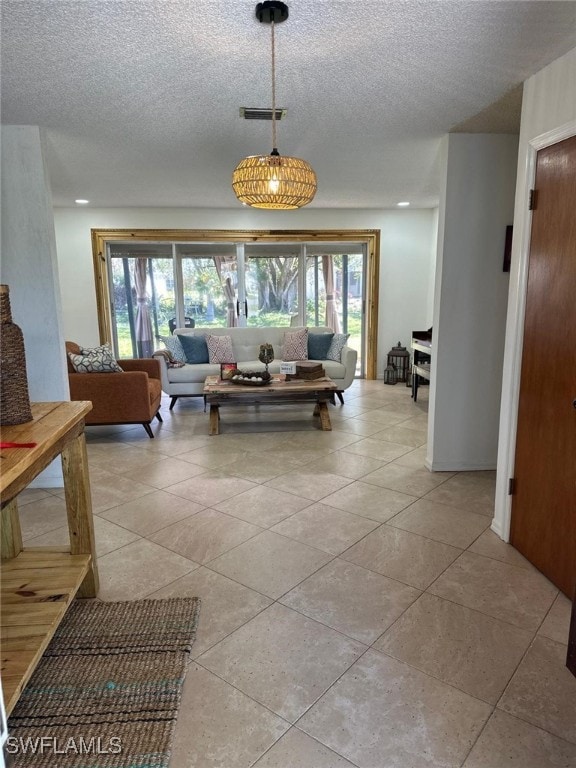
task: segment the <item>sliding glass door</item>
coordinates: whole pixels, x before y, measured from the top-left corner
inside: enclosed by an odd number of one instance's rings
[[[309,242],[305,241],[267,242],[139,242],[132,240],[128,242],[108,242],[106,253],[111,340],[117,355],[121,357],[147,357],[163,345],[160,337],[170,335],[177,327],[276,326],[327,326],[335,332],[350,334],[348,343],[358,351],[357,375],[364,377],[367,345],[365,315],[367,253],[363,242]]]

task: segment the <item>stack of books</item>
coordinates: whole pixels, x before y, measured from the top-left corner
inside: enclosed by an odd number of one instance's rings
[[[302,380],[314,380],[324,378],[326,375],[325,371],[321,363],[317,363],[309,361],[296,362],[296,374],[288,374],[286,377],[287,380],[301,379]]]

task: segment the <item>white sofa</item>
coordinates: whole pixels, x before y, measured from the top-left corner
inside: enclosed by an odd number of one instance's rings
[[[283,341],[285,332],[293,332],[302,329],[291,327],[237,327],[227,328],[176,328],[173,334],[200,335],[227,335],[231,337],[235,360],[239,368],[250,370],[263,370],[265,366],[258,360],[259,345],[266,343],[273,344],[275,360],[268,366],[271,373],[279,373],[280,362],[283,358]],[[221,373],[219,364],[187,364],[179,368],[169,368],[164,355],[158,355],[161,371],[162,391],[171,397],[170,410],[173,408],[178,398],[186,396],[202,396],[204,383],[207,376]],[[340,362],[329,360],[321,360],[327,375],[338,385],[338,397],[343,404],[342,392],[353,383],[356,367],[357,351],[344,345]],[[327,327],[308,327],[308,333],[328,333],[332,330]]]

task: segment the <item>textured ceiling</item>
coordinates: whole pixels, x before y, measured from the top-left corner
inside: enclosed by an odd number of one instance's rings
[[[268,153],[271,148],[271,123],[241,120],[239,106],[270,107],[270,28],[254,19],[255,1],[239,0],[2,0],[2,123],[40,125],[46,129],[47,159],[55,205],[70,206],[77,197],[88,198],[93,206],[237,207],[230,184],[232,168],[246,155]],[[278,127],[279,152],[308,159],[318,173],[319,187],[313,208],[383,208],[408,199],[414,206],[431,206],[437,203],[439,141],[449,129],[511,132],[517,124],[518,100],[503,99],[499,108],[487,109],[535,72],[576,45],[576,2],[410,1],[291,0],[289,21],[277,26],[277,103],[289,111]]]

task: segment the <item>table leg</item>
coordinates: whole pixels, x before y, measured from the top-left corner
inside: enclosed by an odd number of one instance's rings
[[[13,499],[4,506],[1,513],[1,557],[2,561],[14,558],[22,551],[23,545],[17,504],[17,500]]]
[[[83,432],[64,446],[61,455],[70,541],[70,554],[91,554],[91,567],[77,593],[79,597],[95,597],[98,591],[99,583],[95,543],[87,453],[84,433]]]
[[[320,401],[318,405],[321,427],[323,431],[330,431],[332,430],[328,407],[327,401]]]
[[[315,405],[313,413],[313,416],[316,417],[320,416],[320,410],[318,401]]]
[[[219,406],[211,403],[210,408],[210,428],[209,435],[219,435]]]

